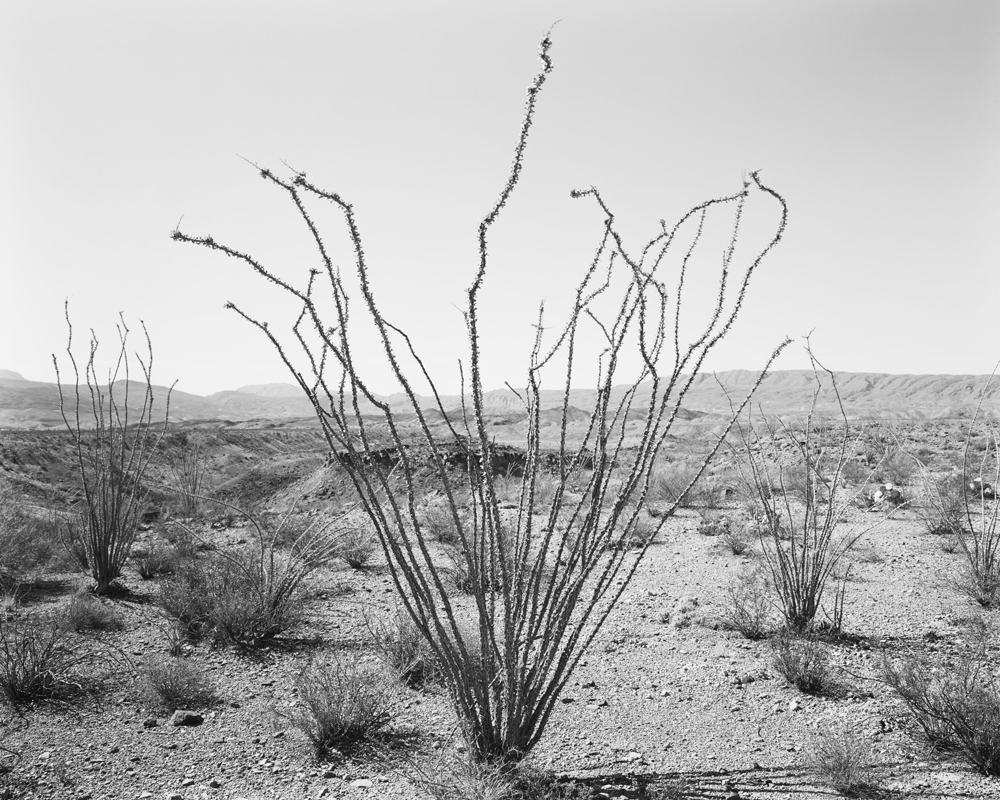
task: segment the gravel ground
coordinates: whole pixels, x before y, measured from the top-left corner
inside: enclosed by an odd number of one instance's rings
[[[905,711],[876,677],[881,650],[919,649],[953,655],[970,637],[969,621],[979,612],[947,583],[962,557],[942,551],[939,538],[924,533],[913,511],[900,511],[864,537],[848,582],[845,624],[854,639],[827,646],[844,690],[835,698],[813,698],[788,685],[771,666],[771,646],[713,627],[730,581],[753,560],[721,549],[716,538],[696,533],[698,514],[684,510],[668,523],[663,540],[651,547],[630,588],[570,684],[532,761],[539,766],[608,786],[608,796],[638,796],[625,776],[687,779],[693,796],[769,800],[834,796],[811,776],[805,761],[818,731],[847,729],[873,744],[881,797],[976,798],[1000,797],[1000,785],[957,762],[933,762],[913,746]],[[113,602],[126,623],[122,631],[89,636],[122,656],[100,691],[65,704],[43,704],[24,710],[25,721],[4,744],[21,754],[6,779],[12,796],[56,798],[412,798],[422,796],[407,777],[409,759],[446,753],[456,748],[455,717],[443,691],[418,692],[399,687],[395,702],[398,729],[419,734],[413,749],[384,762],[317,762],[304,737],[275,713],[295,703],[294,677],[310,654],[340,649],[363,661],[373,659],[364,618],[393,609],[393,590],[383,567],[357,571],[341,566],[324,571],[314,580],[303,640],[319,635],[321,643],[269,649],[251,657],[200,643],[186,657],[206,670],[221,699],[196,727],[175,726],[143,696],[135,667],[152,654],[167,652],[166,623],[154,605],[155,583],[128,579],[133,595]],[[28,605],[37,610],[66,601],[58,592]]]

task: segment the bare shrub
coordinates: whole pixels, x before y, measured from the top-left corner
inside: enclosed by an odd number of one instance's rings
[[[184,562],[174,577],[161,588],[159,604],[180,621],[192,636],[201,636],[209,632],[223,642],[240,646],[255,646],[295,627],[302,621],[305,598],[304,583],[310,574],[337,555],[340,542],[339,519],[317,519],[298,537],[287,552],[280,551],[274,542],[281,536],[281,523],[269,529],[260,518],[244,511],[257,542],[231,552],[219,550],[202,559]],[[177,523],[195,538],[194,532]]]
[[[130,560],[142,580],[149,580],[166,575],[171,575],[176,572],[184,556],[178,548],[159,541],[155,541],[147,547],[134,547],[130,555]]]
[[[844,463],[841,472],[841,479],[846,487],[855,487],[862,486],[872,479],[871,469],[865,464],[853,459]]]
[[[49,618],[28,618],[13,614],[0,618],[0,690],[11,703],[20,703],[72,694],[84,688],[85,678],[81,673],[83,667],[102,658],[97,651],[90,650],[72,637],[66,625],[61,620]]]
[[[411,688],[421,688],[429,684],[442,682],[441,669],[432,649],[409,615],[398,611],[389,621],[381,621],[369,624],[369,630],[380,658],[389,670]]]
[[[882,671],[883,679],[900,697],[913,715],[919,727],[923,741],[936,751],[957,753],[984,775],[1000,777],[1000,688],[991,672],[993,665],[983,646],[976,651],[962,655],[956,662],[946,665],[915,656],[895,662],[885,658]]]
[[[862,797],[870,794],[874,784],[873,755],[870,743],[862,740],[855,732],[846,729],[838,731],[828,731],[816,737],[806,752],[806,763],[820,780],[840,794],[847,797]]]
[[[720,550],[724,550],[736,556],[752,554],[752,541],[741,531],[727,530],[720,535],[717,544]]]
[[[455,519],[450,508],[446,504],[438,503],[433,503],[419,513],[419,517],[422,528],[428,537],[447,545],[455,545],[461,542],[458,534],[458,523]]]
[[[851,548],[875,525],[856,526],[848,533],[840,536],[836,527],[843,521],[862,490],[843,496],[841,472],[863,440],[863,432],[852,431],[832,374],[815,359],[807,340],[806,349],[812,363],[815,388],[809,412],[796,431],[784,423],[771,421],[738,423],[743,446],[732,449],[753,502],[764,560],[771,574],[771,583],[787,626],[798,633],[811,628],[823,606],[824,594]],[[820,445],[812,428],[818,400],[823,387],[822,375],[827,376],[839,408],[842,429],[832,448]],[[844,585],[843,581],[832,611],[838,627],[842,623]],[[781,455],[783,448],[794,454],[791,461]]]
[[[412,782],[436,800],[589,800],[600,796],[596,791],[575,781],[558,778],[553,774],[522,763],[517,765],[484,763],[459,755],[451,754],[441,758],[424,760],[413,765],[411,776]]]
[[[112,607],[91,594],[84,592],[78,592],[72,596],[63,613],[63,620],[70,629],[77,632],[118,630],[122,629],[124,624],[119,613]]]
[[[65,311],[68,330],[67,353],[74,375],[74,396],[67,410],[68,387],[63,386],[57,360],[53,354],[60,399],[60,411],[67,429],[73,438],[76,470],[84,492],[84,508],[81,519],[81,536],[86,562],[99,594],[107,592],[113,582],[119,578],[128,558],[149,491],[143,484],[144,477],[166,430],[171,388],[168,392],[162,427],[154,426],[154,397],[152,379],[152,349],[148,334],[143,323],[147,351],[146,360],[135,354],[143,377],[137,409],[128,348],[129,329],[121,315],[118,327],[120,347],[104,387],[97,373],[96,360],[99,342],[92,331],[88,356],[83,365],[85,394],[81,392],[81,374],[72,350],[73,332],[67,301]]]
[[[736,631],[749,640],[760,640],[767,636],[771,613],[770,588],[768,584],[768,576],[758,567],[740,575],[728,588],[722,611],[718,618],[723,629]]]
[[[392,692],[382,673],[360,669],[354,660],[349,665],[335,658],[311,662],[303,668],[296,680],[298,704],[296,708],[278,712],[296,728],[305,734],[321,757],[338,754],[348,754],[364,744],[372,741],[385,731],[392,719]]]
[[[13,592],[20,583],[30,580],[32,576],[52,563],[60,553],[63,536],[59,519],[53,514],[43,512],[41,516],[30,508],[7,481],[0,479],[0,593]]]
[[[697,532],[704,536],[720,536],[732,533],[734,525],[731,516],[725,513],[713,512],[701,513],[697,528]]]
[[[965,511],[965,482],[961,472],[953,472],[943,476],[935,476],[926,469],[921,468],[921,501],[917,511],[928,533],[948,537],[957,537],[963,534],[966,528]]]
[[[338,553],[352,569],[361,569],[367,566],[378,549],[377,539],[371,529],[365,524],[358,524],[347,528],[340,536],[338,547]]]
[[[783,634],[772,639],[772,663],[777,672],[793,685],[806,694],[819,695],[833,694],[836,687],[832,677],[827,650],[823,643],[813,636],[798,636]]]
[[[169,464],[169,471],[171,486],[175,493],[183,516],[190,519],[196,519],[201,514],[202,499],[205,489],[205,464],[200,442],[190,438],[179,456],[172,459]]]
[[[302,172],[283,177],[264,167],[259,174],[288,198],[316,247],[318,262],[299,285],[277,275],[252,256],[207,236],[193,237],[175,229],[172,239],[202,246],[241,261],[258,275],[284,290],[301,306],[283,343],[278,325],[252,317],[234,305],[228,306],[267,338],[311,401],[335,459],[345,469],[374,528],[400,601],[438,656],[473,755],[480,760],[519,761],[535,746],[545,729],[562,690],[630,582],[650,543],[635,551],[612,546],[645,510],[653,474],[685,398],[710,351],[732,330],[757,267],[781,238],[788,214],[784,201],[752,172],[739,192],[696,205],[673,227],[663,224],[641,248],[625,248],[613,213],[597,189],[573,190],[571,197],[595,202],[605,219],[593,257],[573,295],[565,324],[550,326],[541,309],[523,390],[515,390],[529,421],[518,506],[505,515],[497,491],[498,466],[484,398],[480,299],[488,268],[490,231],[518,185],[539,93],[552,67],[549,37],[542,40],[542,68],[532,83],[512,166],[499,197],[478,228],[479,258],[465,313],[469,358],[462,368],[462,425],[453,427],[434,382],[409,337],[384,316],[373,293],[370,268],[353,206],[338,194],[315,186]],[[472,588],[481,658],[474,661],[459,630],[445,565],[436,564],[417,507],[431,481],[457,523],[460,551]],[[701,319],[681,314],[679,301],[689,260],[720,212],[733,222],[723,253],[716,301]],[[371,389],[356,353],[358,338],[373,335],[405,400],[419,446],[403,440],[397,412]],[[582,438],[567,436],[567,428],[580,411],[569,400],[582,351],[582,330],[599,336],[596,401],[581,426]],[[344,219],[354,270],[336,268],[313,208],[332,209]],[[752,245],[738,241],[743,211],[757,200],[776,204],[773,231]],[[542,383],[558,366],[561,398],[553,429],[558,446],[549,454],[543,448]],[[378,467],[375,452],[385,445],[372,436],[371,408],[381,419],[401,457],[390,473]],[[432,431],[420,392],[429,391],[444,426]],[[731,428],[730,423],[694,471],[696,482]],[[638,417],[647,420],[638,436],[625,438],[625,420]],[[448,454],[457,450],[472,468],[454,471]],[[679,506],[679,499],[658,510],[666,518]],[[566,492],[585,473],[584,492]],[[575,532],[571,537],[556,531],[560,519]],[[539,515],[539,493],[547,502]]]
[[[200,708],[212,705],[218,699],[215,690],[203,671],[184,659],[172,656],[163,656],[150,659],[143,667],[142,676],[149,694],[161,706],[171,711],[181,709]]]
[[[698,504],[703,498],[698,488],[699,481],[703,479],[703,469],[700,464],[694,464],[687,462],[664,463],[656,468],[651,477],[647,497],[650,508],[656,510],[663,508],[679,507],[688,508]]]
[[[878,483],[886,483],[898,486],[907,486],[918,472],[919,463],[910,455],[906,453],[896,440],[885,444],[881,456],[877,459],[878,467],[875,471],[874,478]]]

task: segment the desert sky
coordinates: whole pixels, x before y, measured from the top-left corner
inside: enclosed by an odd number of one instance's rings
[[[598,186],[634,250],[698,202],[736,192],[753,169],[789,203],[786,237],[757,273],[732,335],[706,363],[707,369],[758,368],[781,338],[806,335],[831,369],[857,372],[983,374],[1000,358],[996,323],[1000,260],[1000,4],[974,0],[656,1],[408,2],[16,2],[0,1],[0,309],[0,365],[32,380],[53,381],[51,354],[66,350],[65,300],[83,345],[89,327],[111,351],[119,311],[134,329],[144,320],[154,345],[154,381],[199,394],[290,379],[281,361],[259,333],[223,306],[230,301],[287,332],[296,310],[238,261],[169,239],[174,227],[248,251],[285,278],[300,284],[318,257],[292,207],[248,162],[280,171],[295,170],[354,204],[379,305],[391,320],[407,331],[444,392],[458,389],[458,359],[467,360],[462,310],[477,264],[477,228],[506,180],[541,39],[551,27],[554,69],[542,92],[520,184],[490,236],[491,265],[482,299],[485,386],[522,385],[540,300],[553,331],[600,237],[603,217],[592,201],[571,199],[570,190]],[[378,348],[358,339],[360,365],[377,391],[395,390]],[[316,212],[340,267],[352,270],[342,220],[328,208]],[[746,223],[750,242],[775,222],[766,203]],[[706,273],[721,263],[724,240],[707,242]],[[808,363],[796,346],[776,366],[792,370]],[[693,288],[687,319],[697,319],[699,295]]]

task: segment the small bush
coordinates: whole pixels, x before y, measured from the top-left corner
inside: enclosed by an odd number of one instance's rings
[[[698,482],[689,490],[687,489],[698,472],[698,467],[684,462],[666,464],[656,470],[651,478],[647,499],[651,507],[658,508],[667,508],[678,501],[680,507],[690,507],[697,504],[701,499]]]
[[[719,536],[718,543],[718,548],[737,556],[744,555],[752,553],[752,543],[743,533],[736,531],[727,531]]]
[[[875,480],[881,483],[889,483],[899,486],[905,486],[909,484],[918,468],[917,464],[912,457],[904,453],[898,448],[892,447],[879,464],[874,474]]]
[[[967,526],[965,498],[965,481],[960,473],[956,472],[944,476],[934,477],[924,470],[922,483],[923,501],[917,509],[927,532],[933,535],[954,538],[963,534]]]
[[[958,663],[945,667],[915,656],[896,663],[885,660],[882,669],[883,679],[900,697],[913,715],[920,729],[920,738],[935,751],[957,753],[984,775],[1000,778],[1000,688],[990,672],[992,664],[984,649],[959,658]]]
[[[600,796],[588,786],[558,778],[551,773],[535,768],[522,762],[516,765],[484,763],[458,755],[451,755],[442,759],[432,761],[428,759],[413,765],[411,777],[414,783],[435,800],[589,800]]]
[[[372,531],[366,525],[349,526],[341,535],[338,553],[352,569],[361,569],[367,566],[378,548],[377,541]]]
[[[387,667],[411,688],[420,688],[431,683],[441,682],[442,678],[439,664],[429,644],[406,611],[399,610],[389,623],[384,622],[369,626],[380,658]]]
[[[11,591],[32,573],[50,564],[59,553],[61,535],[60,524],[56,518],[42,519],[33,516],[21,501],[15,497],[13,489],[0,483],[0,592]]]
[[[845,485],[849,487],[859,487],[867,483],[872,477],[872,470],[865,464],[855,460],[849,460],[844,463],[841,468],[840,476]]]
[[[848,730],[837,732],[829,732],[816,738],[807,754],[807,763],[820,780],[843,796],[850,797],[864,796],[870,792],[873,784],[872,751],[870,745]]]
[[[454,545],[459,543],[460,539],[454,517],[446,505],[435,503],[422,510],[419,515],[418,520],[421,530],[425,537],[437,540],[446,545]]]
[[[773,666],[787,681],[806,694],[817,695],[828,695],[833,693],[834,686],[831,675],[827,652],[823,644],[812,636],[799,637],[783,634],[772,640]]]
[[[963,566],[957,577],[953,582],[954,588],[984,608],[992,609],[1000,607],[1000,564],[993,565],[993,569],[982,569],[970,558]],[[961,549],[961,541],[954,543]]]
[[[384,733],[392,718],[391,709],[392,697],[389,685],[381,673],[361,670],[353,661],[349,666],[337,659],[309,662],[297,677],[296,686],[300,706],[288,712],[279,712],[296,728],[303,732],[313,745],[318,755],[324,757],[336,753],[347,754]]]
[[[0,620],[0,690],[12,704],[65,695],[83,687],[76,669],[93,657],[71,640],[66,626],[53,619],[27,620],[14,615]]]
[[[698,533],[705,536],[718,536],[733,533],[733,521],[729,515],[717,513],[706,513],[701,515],[697,528]]]
[[[123,627],[122,619],[115,609],[91,594],[84,592],[78,592],[71,598],[64,611],[65,624],[72,630],[77,632],[119,630]]]
[[[214,703],[216,699],[215,691],[203,672],[184,659],[171,656],[152,658],[143,669],[143,677],[149,692],[161,706],[172,711],[184,708],[198,708],[208,706]]]
[[[760,640],[767,636],[771,607],[769,598],[770,590],[767,584],[767,577],[759,568],[742,575],[728,587],[727,599],[718,620],[724,629],[736,631],[749,640]]]
[[[614,546],[627,549],[640,549],[644,547],[654,539],[660,528],[659,522],[647,514],[641,512],[627,528]]]
[[[161,588],[159,604],[181,622],[189,635],[198,638],[210,632],[220,641],[239,646],[255,646],[297,626],[302,620],[305,597],[291,556],[278,556],[261,563],[249,549],[234,555],[218,555],[204,562],[186,563],[177,574]]]
[[[182,559],[182,553],[176,547],[160,542],[156,542],[147,547],[134,547],[131,554],[131,560],[137,572],[142,580],[150,580],[157,577],[174,574],[177,570]]]

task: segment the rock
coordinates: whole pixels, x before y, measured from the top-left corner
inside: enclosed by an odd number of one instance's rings
[[[369,789],[373,788],[373,781],[369,779],[359,779],[352,782],[351,786],[356,788]]]
[[[222,785],[221,781],[217,778],[212,778],[208,784],[210,788],[215,789],[219,789]]]
[[[182,781],[181,785],[186,788],[191,786],[195,784],[195,780],[191,778],[186,778]]]
[[[171,725],[176,726],[198,726],[202,724],[204,720],[203,716],[196,712],[188,710],[176,710],[170,718]]]
[[[159,723],[155,717],[151,717],[143,721],[143,727],[147,729],[158,727]]]

